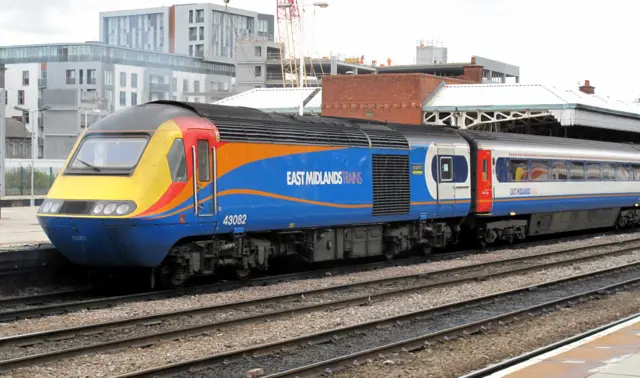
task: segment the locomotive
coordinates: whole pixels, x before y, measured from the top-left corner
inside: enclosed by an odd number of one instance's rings
[[[389,260],[406,251],[426,253],[472,239],[484,246],[500,241],[523,240],[530,236],[604,227],[637,225],[640,221],[640,149],[632,145],[516,134],[459,130],[445,127],[408,125],[329,117],[284,116],[250,108],[170,101],[155,101],[121,110],[93,124],[80,137],[38,211],[38,221],[55,247],[73,263],[93,267],[148,268],[164,288],[183,285],[190,277],[215,274],[221,268],[233,268],[239,278],[248,278],[252,272],[267,269],[276,258],[289,257],[314,262],[383,256]]]

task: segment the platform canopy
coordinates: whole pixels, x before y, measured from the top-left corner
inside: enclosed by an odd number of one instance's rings
[[[640,133],[640,104],[613,99],[609,97],[595,94],[586,94],[577,89],[573,90],[562,90],[552,86],[523,84],[487,84],[459,85],[443,85],[435,91],[423,102],[424,123],[428,124],[458,126],[458,127],[498,131],[504,131],[523,126],[553,124],[564,126],[583,126]]]
[[[249,107],[259,109],[264,111],[288,114],[297,114],[299,110],[299,105],[302,97],[304,100],[304,110],[305,114],[319,114],[321,111],[321,101],[322,97],[321,88],[313,87],[306,87],[302,88],[256,88],[219,100],[215,104],[220,105]]]

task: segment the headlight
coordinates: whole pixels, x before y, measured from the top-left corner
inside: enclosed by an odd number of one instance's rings
[[[115,203],[110,203],[106,205],[104,211],[102,212],[106,215],[109,215],[113,213],[117,206],[117,204]]]
[[[132,201],[119,201],[98,201],[94,206],[91,212],[93,216],[120,216],[129,214],[136,209],[136,204]]]
[[[40,213],[47,214],[51,214],[56,213],[61,209],[63,202],[62,200],[49,199],[45,199],[41,205],[38,211]]]

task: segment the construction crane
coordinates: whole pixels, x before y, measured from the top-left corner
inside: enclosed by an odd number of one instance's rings
[[[296,34],[301,32],[300,18],[301,16],[298,0],[277,0],[277,11],[278,31],[279,41],[281,45],[281,51],[280,55],[283,85],[283,87],[295,87],[299,76],[299,65],[295,55],[296,53]]]

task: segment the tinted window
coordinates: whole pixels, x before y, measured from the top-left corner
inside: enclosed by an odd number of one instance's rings
[[[186,156],[184,147],[184,143],[182,139],[176,139],[172,145],[167,155],[167,159],[172,179],[172,181],[177,182],[183,182],[187,181]]]
[[[573,180],[584,180],[585,176],[584,167],[584,163],[582,162],[571,162],[570,171],[570,179]]]
[[[631,178],[629,166],[628,164],[618,164],[616,168],[616,172],[617,180],[625,181],[630,179]]]
[[[635,181],[639,181],[640,179],[640,165],[633,165],[632,170],[633,168],[633,176]]]
[[[203,182],[207,182],[210,180],[209,157],[209,145],[208,141],[204,140],[198,140],[197,144],[198,170],[198,177],[199,181]]]
[[[615,164],[607,163],[602,163],[602,179],[605,180],[615,180]]]
[[[531,181],[549,181],[549,160],[533,160],[531,167]]]
[[[147,142],[147,138],[141,137],[90,137],[84,140],[77,153],[70,165],[72,168],[79,169],[99,170],[100,169],[129,169],[134,167],[140,158]]]
[[[601,178],[601,168],[599,163],[587,163],[587,179],[590,180],[600,180]]]
[[[441,157],[440,160],[440,177],[441,181],[451,181],[453,178],[453,169],[452,158],[448,157]]]
[[[528,181],[529,176],[528,171],[528,160],[511,160],[509,164],[510,181]]]
[[[556,161],[552,163],[552,180],[560,181],[564,181],[567,180],[567,166],[566,162],[564,162]]]

